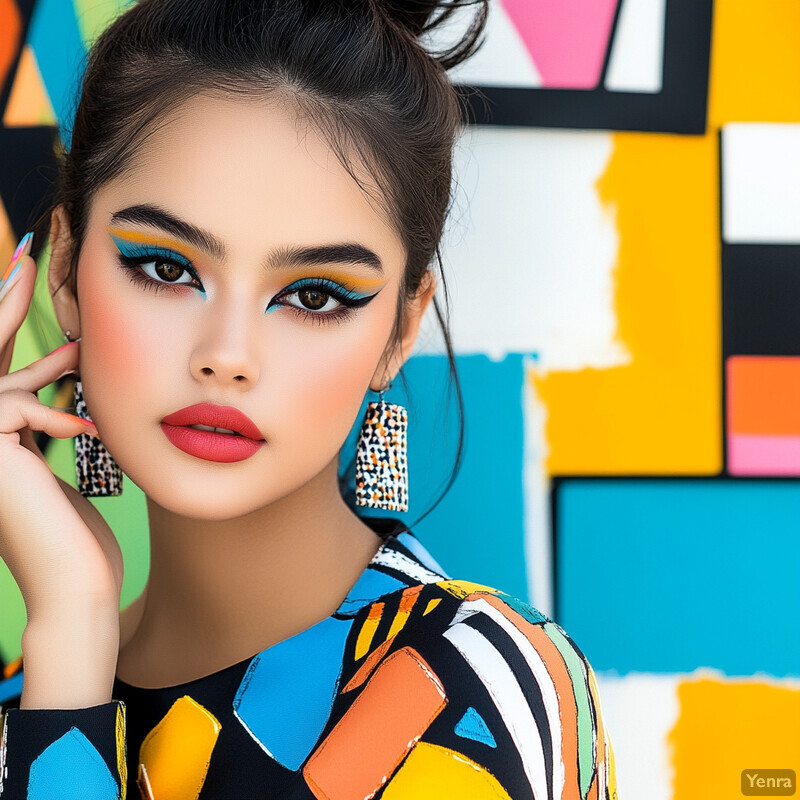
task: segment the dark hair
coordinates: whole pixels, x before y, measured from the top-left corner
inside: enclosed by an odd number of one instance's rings
[[[460,468],[464,437],[463,400],[449,333],[449,299],[441,261],[440,241],[451,204],[452,151],[466,109],[445,71],[478,50],[488,15],[488,0],[212,0],[140,0],[103,31],[89,54],[67,149],[62,153],[54,201],[68,212],[73,245],[65,282],[75,291],[77,266],[92,197],[102,185],[125,172],[137,150],[164,114],[197,93],[211,91],[237,94],[246,98],[277,92],[294,103],[297,110],[314,124],[354,179],[368,192],[352,161],[353,153],[368,171],[381,193],[377,200],[402,238],[407,256],[389,348],[396,347],[402,334],[400,312],[417,291],[434,258],[438,260],[447,309],[444,317],[435,297],[433,304],[443,335],[458,401],[460,419],[458,448],[453,473],[439,500],[418,519],[428,515],[451,487]],[[461,40],[441,52],[427,51],[418,40],[465,6],[478,8]],[[37,225],[47,225],[47,214]]]

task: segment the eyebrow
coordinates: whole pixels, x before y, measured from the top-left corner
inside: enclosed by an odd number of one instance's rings
[[[274,270],[287,266],[310,266],[328,264],[362,264],[383,275],[383,266],[381,260],[375,252],[361,244],[352,242],[346,242],[311,246],[288,246],[275,249],[265,263],[265,269]],[[111,218],[111,224],[128,223],[137,223],[165,230],[218,260],[224,260],[227,254],[224,244],[209,232],[186,221],[163,209],[151,204],[139,204],[115,212]]]

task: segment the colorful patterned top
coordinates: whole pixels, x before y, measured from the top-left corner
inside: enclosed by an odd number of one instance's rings
[[[142,689],[115,679],[112,702],[80,709],[19,709],[23,672],[19,659],[6,667],[0,686],[0,800],[64,800],[232,798],[425,800],[456,797],[477,800],[617,800],[613,749],[603,722],[596,678],[585,657],[564,630],[530,605],[497,589],[449,577],[406,526],[396,519],[364,518],[384,542],[334,615],[244,661],[188,683],[157,689]]]

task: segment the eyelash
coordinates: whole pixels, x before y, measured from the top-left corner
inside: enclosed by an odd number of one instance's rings
[[[181,292],[184,287],[203,289],[199,279],[193,268],[174,257],[171,253],[154,250],[138,256],[130,256],[118,255],[120,266],[127,271],[132,282],[156,293],[164,288],[172,292]],[[292,295],[304,290],[315,289],[339,302],[340,306],[333,311],[323,312],[316,312],[290,304],[284,305],[303,319],[317,324],[340,323],[355,313],[356,309],[366,304],[374,295],[358,298],[351,297],[337,284],[325,278],[303,279],[292,284],[292,291],[283,291],[276,296],[276,300]],[[195,283],[178,283],[155,280],[141,270],[142,265],[149,263],[168,263],[183,270],[194,278]]]

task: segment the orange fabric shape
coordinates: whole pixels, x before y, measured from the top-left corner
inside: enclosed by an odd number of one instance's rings
[[[733,356],[727,359],[728,403],[728,428],[730,433],[739,434],[783,435],[800,435],[800,358],[784,356]]]
[[[304,777],[313,794],[321,800],[349,800],[372,797],[388,779],[448,702],[442,683],[417,651],[410,647],[404,647],[386,658],[379,666],[359,696],[307,762],[303,770]]]
[[[382,643],[368,655],[365,661],[342,690],[343,693],[353,690],[365,682],[377,664],[383,657],[390,648],[396,636],[392,636]]]
[[[420,593],[424,587],[423,583],[404,590],[399,603],[399,607],[390,627],[387,638],[391,638],[401,631],[406,623]]]

